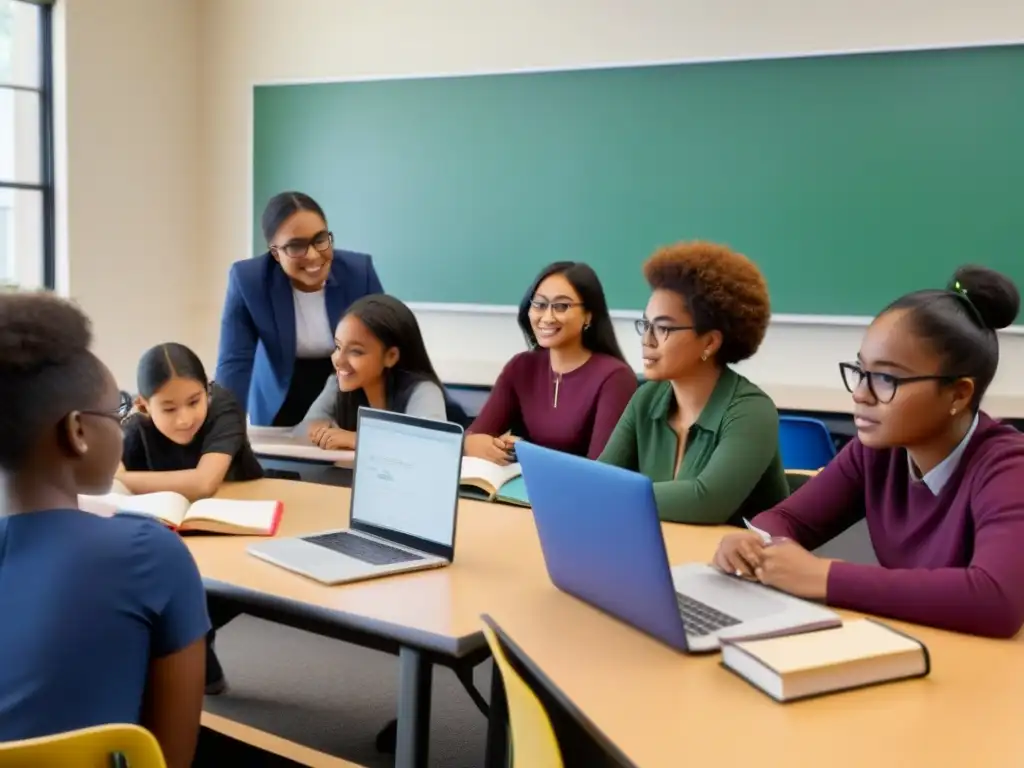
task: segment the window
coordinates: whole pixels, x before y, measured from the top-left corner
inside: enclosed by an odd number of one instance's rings
[[[11,284],[29,288],[54,288],[55,274],[53,156],[52,0],[0,0],[0,284]]]

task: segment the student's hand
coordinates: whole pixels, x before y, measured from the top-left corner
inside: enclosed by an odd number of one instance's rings
[[[350,433],[348,431],[334,427],[327,427],[319,433],[319,437],[316,443],[318,447],[324,450],[346,450],[351,448]]]
[[[466,455],[487,460],[500,465],[510,464],[510,457],[504,439],[484,434],[468,434],[465,439],[465,447],[464,451]]]
[[[324,421],[315,421],[310,423],[307,430],[307,436],[314,445],[319,445],[320,440],[324,433],[332,427],[331,421],[322,420]]]
[[[827,595],[827,586],[831,560],[817,557],[790,539],[775,540],[769,545],[762,548],[760,561],[755,570],[755,576],[761,583],[803,598],[823,600]]]
[[[765,546],[760,535],[751,531],[746,530],[726,535],[722,539],[713,559],[713,565],[725,573],[749,579],[756,579],[756,570],[760,564]]]

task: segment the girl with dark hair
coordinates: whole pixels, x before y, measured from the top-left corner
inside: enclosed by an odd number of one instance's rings
[[[843,381],[852,394],[857,436],[819,473],[785,501],[756,517],[752,523],[775,537],[769,545],[750,531],[725,536],[713,561],[720,569],[807,598],[822,600],[837,607],[960,632],[1006,638],[1016,635],[1024,625],[1024,484],[1024,434],[987,416],[979,407],[997,369],[999,353],[997,330],[1011,325],[1019,313],[1019,291],[1007,277],[979,266],[958,269],[947,290],[921,290],[898,299],[877,316],[865,333],[856,361],[839,364]],[[865,517],[879,565],[864,565],[818,558],[809,552]]]
[[[299,423],[320,391],[325,378],[331,373],[332,332],[349,306],[361,296],[384,292],[369,255],[334,248],[334,238],[321,207],[309,196],[299,192],[283,192],[269,200],[262,217],[262,231],[269,249],[260,256],[235,263],[231,268],[222,320],[216,379],[242,403],[253,425],[293,426]]]
[[[135,412],[123,422],[124,440],[121,465],[116,477],[134,494],[174,490],[192,500],[212,496],[223,482],[254,480],[264,475],[249,443],[244,411],[230,391],[209,382],[202,361],[190,348],[176,343],[166,343],[150,348],[138,363]],[[227,689],[224,673],[214,651],[215,631],[238,614],[232,607],[211,599],[209,606],[213,626],[207,639],[206,693],[214,696]]]
[[[602,285],[593,269],[584,263],[565,261],[549,265],[537,276],[519,304],[518,322],[530,349],[513,357],[502,370],[484,407],[467,432],[465,453],[501,464],[511,461],[515,439],[523,438],[540,445],[578,455],[597,458],[637,386],[636,374],[625,361],[616,339]]]
[[[218,385],[209,383],[202,363],[194,352],[181,344],[167,343],[152,348],[143,355],[138,365],[136,411],[124,423],[124,451],[118,478],[133,494],[173,490],[193,500],[213,495],[223,482],[251,480],[262,476],[262,471],[248,441],[244,411],[231,393]]]
[[[392,296],[381,294],[363,297],[352,305],[339,324],[334,336],[335,348],[332,360],[335,370],[303,421],[312,442],[324,449],[354,449],[358,409],[363,406],[445,421],[447,415],[444,391],[430,361],[416,317],[405,304]]]
[[[0,742],[35,738],[112,723],[141,724],[156,737],[168,768],[192,766],[203,703],[203,660],[209,623],[202,580],[192,556],[175,533],[149,517],[129,514],[101,517],[78,510],[78,496],[108,492],[122,452],[121,422],[131,403],[122,397],[109,370],[90,351],[92,336],[89,320],[71,303],[48,294],[0,293],[0,463],[0,642],[5,660],[0,666]]]

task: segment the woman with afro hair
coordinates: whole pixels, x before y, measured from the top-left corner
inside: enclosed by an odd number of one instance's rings
[[[789,494],[778,444],[779,419],[775,405],[763,391],[729,367],[754,355],[763,340],[771,313],[765,277],[749,259],[723,246],[705,242],[687,242],[662,248],[644,264],[644,274],[652,290],[643,318],[635,322],[642,340],[645,383],[634,395],[598,460],[645,474],[652,479],[659,516],[665,521],[702,524],[738,524],[784,499]]]

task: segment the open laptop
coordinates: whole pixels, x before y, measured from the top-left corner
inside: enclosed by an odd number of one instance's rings
[[[460,472],[464,437],[462,426],[363,407],[358,413],[356,454],[350,506],[350,523],[347,529],[340,528],[343,516],[339,510],[339,529],[293,538],[266,539],[248,547],[249,554],[326,584],[339,584],[404,572],[445,566],[453,562]]]
[[[651,480],[642,474],[519,441],[516,447],[550,579],[556,587],[622,620],[677,649],[692,652],[716,651],[722,638],[755,637],[840,626],[840,616],[826,608],[728,574],[700,562],[669,566]]]

